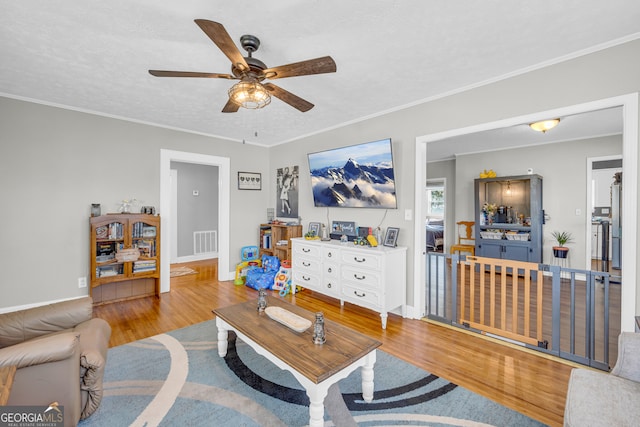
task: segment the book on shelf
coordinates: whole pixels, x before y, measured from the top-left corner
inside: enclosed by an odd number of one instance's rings
[[[155,271],[156,269],[156,261],[154,260],[144,260],[142,261],[138,261],[134,262],[133,267],[133,272],[135,273],[144,272]]]
[[[116,243],[114,242],[100,242],[96,244],[96,253],[97,257],[109,255],[116,252]]]
[[[270,249],[271,247],[271,235],[266,233],[265,233],[262,238],[262,247],[265,249]]]
[[[135,242],[135,246],[137,247],[140,252],[140,255],[146,257],[155,257],[156,253],[156,244],[155,240],[140,240]]]

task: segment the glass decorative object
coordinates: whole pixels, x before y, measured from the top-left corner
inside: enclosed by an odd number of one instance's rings
[[[313,340],[314,344],[323,344],[326,340],[325,333],[324,320],[324,316],[322,312],[317,312],[314,325]]]
[[[91,217],[97,217],[101,215],[101,205],[99,204],[91,204]]]
[[[262,312],[266,309],[267,305],[266,296],[266,292],[264,289],[260,289],[259,292],[257,307],[258,312]]]

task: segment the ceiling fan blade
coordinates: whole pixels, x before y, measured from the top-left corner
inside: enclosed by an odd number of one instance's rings
[[[289,77],[308,75],[327,73],[336,72],[336,62],[329,56],[313,59],[275,67],[264,70],[265,76],[270,79],[284,78]]]
[[[236,79],[236,77],[229,74],[210,73],[200,72],[174,71],[153,70],[149,70],[150,74],[157,77],[185,77],[208,78],[217,78],[232,79]]]
[[[315,105],[271,83],[262,84],[270,93],[272,95],[302,112],[310,111]]]
[[[238,111],[240,107],[239,105],[233,102],[229,99],[222,110],[223,113],[234,113]]]
[[[212,21],[201,19],[196,19],[195,22],[230,60],[234,66],[242,71],[250,69],[243,56],[222,24]]]

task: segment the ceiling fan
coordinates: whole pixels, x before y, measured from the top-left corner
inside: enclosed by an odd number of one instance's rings
[[[336,65],[333,59],[329,56],[269,68],[261,61],[251,56],[258,49],[260,42],[257,37],[250,35],[243,35],[240,40],[243,49],[248,52],[248,56],[244,57],[236,46],[222,24],[212,21],[197,18],[195,22],[205,33],[231,61],[231,74],[179,71],[148,70],[150,74],[157,77],[180,77],[217,78],[239,80],[229,91],[229,99],[221,112],[228,113],[237,112],[240,107],[249,108],[261,108],[269,104],[272,95],[302,112],[305,112],[313,108],[313,104],[269,82],[263,84],[263,80],[336,72]]]

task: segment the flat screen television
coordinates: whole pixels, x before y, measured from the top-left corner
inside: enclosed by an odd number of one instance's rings
[[[391,138],[380,140],[308,154],[309,166],[314,205],[318,207],[374,208],[393,209],[397,207]]]

